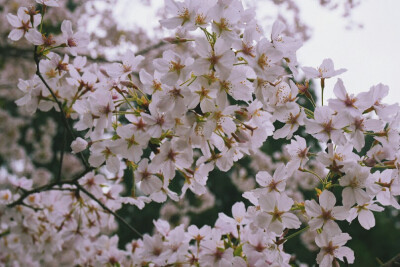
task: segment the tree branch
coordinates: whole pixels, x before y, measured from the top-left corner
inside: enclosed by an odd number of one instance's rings
[[[138,231],[133,227],[124,219],[119,215],[110,209],[92,194],[88,191],[82,186],[78,183],[76,181],[75,185],[79,190],[83,192],[90,198],[100,205],[103,209],[111,214],[116,218],[123,224],[127,227],[134,233],[141,237],[143,237],[140,233],[139,231]]]
[[[18,47],[11,46],[5,45],[7,46],[0,46],[0,57],[5,57],[3,58],[9,57],[27,59],[30,57],[31,53],[31,49],[29,49]],[[134,54],[139,55],[144,55],[169,43],[166,42],[161,40],[157,43],[141,50],[138,51]],[[84,56],[89,60],[94,62],[107,63],[111,63],[120,62],[118,61],[111,61],[102,56],[96,57],[96,58],[89,55],[81,55]],[[66,54],[58,52],[56,53],[60,55],[60,56],[64,56]]]
[[[91,168],[86,169],[81,173],[77,175],[73,179],[64,181],[55,181],[51,183],[32,189],[33,190],[26,191],[21,195],[19,199],[13,202],[8,204],[7,207],[11,208],[16,206],[18,205],[22,205],[24,200],[29,196],[33,194],[38,193],[45,191],[49,191],[53,189],[53,187],[57,186],[61,186],[65,184],[76,185],[77,181],[83,176],[87,173],[93,170],[95,168],[89,167]]]
[[[62,120],[65,127],[68,131],[71,136],[72,136],[74,140],[76,137],[70,125],[69,124],[62,105],[51,88],[45,80],[40,71],[40,59],[38,55],[37,54],[37,46],[35,46],[34,53],[34,58],[36,65],[36,73],[45,86],[51,94],[60,110],[61,116],[61,120]],[[78,154],[86,168],[89,168],[90,166],[86,160],[82,152],[79,152]]]
[[[144,49],[140,50],[139,51],[134,54],[136,55],[144,55],[155,49],[157,49],[169,43],[166,42],[161,40],[161,41],[158,42],[158,43]]]
[[[88,191],[81,185],[79,184],[78,180],[87,173],[94,168],[89,168],[74,178],[70,180],[64,181],[56,181],[40,187],[33,189],[29,191],[25,191],[19,199],[7,205],[8,208],[12,208],[18,205],[28,206],[30,208],[37,209],[28,205],[23,202],[27,197],[33,194],[42,192],[47,191],[56,190],[60,190],[63,188],[52,188],[56,186],[61,186],[65,184],[75,185],[77,191],[78,190],[86,194],[89,198],[93,200],[103,208],[103,210],[111,214],[134,233],[140,237],[142,237],[139,231],[138,231],[132,226],[123,218],[115,212],[110,209],[92,194]]]
[[[61,152],[59,164],[59,168],[58,173],[56,180],[56,181],[60,181],[61,179],[62,167],[64,155],[66,142],[66,131],[64,127],[63,130],[63,138]]]
[[[381,265],[381,267],[399,267],[400,265],[400,253],[399,253],[387,262]]]

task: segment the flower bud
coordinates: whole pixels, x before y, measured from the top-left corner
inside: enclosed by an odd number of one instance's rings
[[[71,149],[72,149],[74,153],[78,153],[86,149],[88,142],[80,137],[79,137],[74,141],[73,141],[71,145]]]

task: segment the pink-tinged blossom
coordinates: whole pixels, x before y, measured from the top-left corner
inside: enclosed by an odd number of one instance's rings
[[[232,207],[232,218],[228,216],[223,213],[219,213],[219,217],[217,222],[216,225],[222,225],[218,222],[221,221],[228,226],[225,226],[229,229],[228,231],[232,233],[235,236],[237,236],[237,228],[238,226],[242,226],[249,223],[249,221],[247,217],[246,208],[243,202],[236,202]]]
[[[338,114],[340,115],[335,115],[335,111],[330,108],[326,106],[321,107],[317,107],[314,112],[314,119],[305,119],[306,131],[307,133],[311,134],[321,142],[326,142],[330,139],[334,142],[338,144],[342,144],[346,141],[342,128],[349,124],[342,112]]]
[[[114,147],[114,151],[125,158],[136,163],[140,160],[143,153],[143,150],[147,145],[150,138],[147,134],[141,131],[136,131],[134,125],[129,124],[118,127],[116,131],[120,139],[115,140]]]
[[[249,60],[249,66],[251,66],[259,77],[268,81],[273,82],[280,76],[284,74],[284,69],[280,66],[280,62],[283,57],[283,53],[272,46],[268,39],[261,39],[257,44],[255,50],[255,57]]]
[[[349,113],[352,117],[353,116],[361,115],[364,110],[368,107],[369,103],[351,94],[350,96],[347,92],[341,79],[338,80],[333,89],[334,93],[337,99],[328,99],[329,107],[336,111],[340,112],[344,111]]]
[[[374,146],[369,150],[368,149],[367,156],[368,157],[367,161],[371,162],[372,166],[376,163],[386,159],[394,159],[395,155],[397,151],[394,147],[388,146],[383,146],[379,144],[378,144]]]
[[[196,22],[199,18],[196,16],[196,12],[200,6],[198,2],[194,0],[189,0],[182,2],[178,2],[170,0],[165,0],[165,6],[166,12],[173,16],[166,19],[163,19],[159,21],[162,26],[168,29],[174,29],[180,26],[183,27],[189,31],[197,30]]]
[[[349,208],[355,204],[362,205],[370,200],[370,198],[366,191],[362,189],[366,188],[367,180],[370,173],[369,168],[365,167],[361,167],[360,165],[356,164],[351,164],[347,169],[344,176],[341,177],[339,183],[344,188],[342,192],[342,202],[345,207]]]
[[[185,195],[188,188],[189,189],[195,194],[198,195],[202,195],[206,193],[207,191],[206,183],[208,178],[208,171],[206,171],[204,167],[209,166],[209,165],[202,164],[199,170],[197,167],[194,171],[189,169],[185,169],[185,172],[181,173],[185,176],[185,181],[183,186],[182,186],[180,198],[182,199]],[[207,168],[210,169],[212,168]]]
[[[390,105],[383,102],[383,98],[387,96],[389,92],[389,87],[380,83],[376,86],[372,86],[368,92],[363,92],[358,95],[361,100],[367,102],[371,105],[368,109],[374,110],[379,117],[384,120],[388,120],[395,115],[399,110],[398,102]]]
[[[355,146],[354,147],[359,153],[365,144],[365,134],[367,131],[378,132],[382,131],[384,127],[385,126],[383,121],[375,119],[371,119],[361,116],[355,116],[350,118],[349,119],[349,125],[346,127],[351,131],[348,135],[350,136],[351,143]]]
[[[214,99],[216,99],[217,98],[218,90],[213,86],[208,85],[208,83],[204,81],[200,81],[202,82],[193,83],[190,87],[189,89],[194,93],[192,100],[194,102],[189,105],[192,106],[196,106],[199,104],[202,111],[202,112],[206,112],[207,108],[214,105]]]
[[[97,197],[101,197],[103,195],[103,191],[102,186],[107,184],[107,182],[104,176],[100,174],[96,175],[95,176],[94,172],[90,172],[84,176],[80,181],[79,179],[79,183],[95,196]]]
[[[31,16],[27,13],[29,13],[27,8],[25,7],[20,7],[17,12],[17,16],[16,16],[12,14],[11,13],[7,14],[7,19],[13,28],[8,36],[11,40],[16,41],[20,40],[31,28],[32,30],[32,22],[33,22],[33,28],[35,28],[40,24],[41,20],[41,14],[37,14],[32,17],[34,21],[31,22]]]
[[[271,40],[274,46],[285,54],[289,52],[289,53],[295,51],[301,47],[303,43],[299,40],[295,39],[295,38],[284,35],[284,31],[287,29],[286,25],[283,21],[279,20],[277,20],[273,23],[271,31]]]
[[[68,20],[64,20],[62,23],[61,27],[62,35],[61,43],[65,43],[68,48],[69,48],[69,52],[74,56],[77,56],[77,52],[82,48],[86,47],[88,45],[89,41],[88,35],[82,32],[78,32],[74,34],[72,30],[72,23]]]
[[[112,210],[119,210],[122,206],[122,202],[119,197],[122,192],[125,188],[120,184],[114,184],[109,187],[107,187],[103,188],[103,195],[100,199],[106,206]]]
[[[217,40],[212,48],[208,41],[204,38],[198,38],[195,42],[195,49],[200,57],[193,64],[193,70],[194,74],[199,76],[207,73],[211,70],[215,69],[219,73],[224,75],[228,75],[233,66],[234,62],[236,61],[234,53],[223,39],[219,38]]]
[[[257,216],[256,221],[258,226],[279,235],[287,228],[292,229],[296,229],[300,227],[301,223],[299,219],[293,214],[289,212],[294,203],[294,201],[286,195],[284,194],[279,195],[271,193],[261,195],[259,199],[259,203],[261,211]]]
[[[19,106],[24,106],[27,112],[32,114],[35,113],[38,108],[43,111],[51,109],[53,105],[50,101],[41,100],[40,96],[44,94],[47,95],[43,90],[42,84],[38,76],[35,75],[31,80],[25,80],[19,79],[18,85],[18,89],[22,91],[25,95],[19,99],[14,102]]]
[[[151,194],[160,190],[161,190],[163,184],[161,180],[156,176],[152,173],[152,166],[148,164],[148,159],[143,159],[139,164],[137,169],[134,171],[135,182],[140,183],[139,187],[142,192],[147,195]]]
[[[255,9],[244,9],[241,0],[184,0],[176,2],[167,0],[167,12],[173,15],[161,21],[163,27],[176,30],[175,37],[165,38],[170,44],[161,58],[146,57],[146,66],[156,68],[149,73],[139,67],[145,57],[137,56],[130,50],[123,54],[119,64],[88,64],[86,57],[77,57],[69,64],[69,56],[59,57],[58,49],[70,50],[73,55],[89,43],[86,35],[73,32],[70,20],[62,22],[57,38],[36,29],[41,19],[34,9],[19,8],[17,16],[9,14],[7,18],[11,25],[10,39],[20,39],[24,36],[31,45],[36,45],[40,72],[60,102],[68,119],[80,133],[71,145],[72,152],[63,156],[61,185],[50,187],[57,178],[43,168],[35,169],[36,163],[48,164],[55,155],[51,149],[58,131],[56,122],[39,125],[39,133],[21,119],[2,111],[0,117],[5,126],[1,128],[0,146],[8,154],[16,152],[18,160],[8,159],[9,168],[0,169],[0,206],[4,207],[28,193],[33,187],[44,191],[27,196],[22,205],[8,206],[0,217],[0,256],[6,265],[34,266],[38,265],[121,266],[152,266],[187,265],[235,267],[286,266],[293,262],[290,254],[285,253],[286,229],[299,228],[301,221],[290,211],[305,207],[304,214],[312,230],[306,233],[321,249],[316,261],[322,266],[338,265],[338,259],[353,263],[355,254],[344,245],[350,236],[342,233],[335,221],[358,219],[362,227],[369,229],[376,225],[372,211],[384,210],[375,203],[400,208],[397,199],[400,194],[399,167],[399,106],[382,103],[389,89],[381,84],[371,88],[369,92],[354,96],[348,93],[340,79],[333,88],[337,99],[331,99],[327,107],[318,107],[305,120],[304,99],[298,98],[299,91],[305,93],[309,85],[296,85],[290,78],[298,74],[296,52],[302,43],[284,35],[286,25],[279,21],[273,23],[270,37],[265,37],[255,19]],[[215,226],[190,226],[185,230],[188,219],[185,212],[199,212],[214,205],[214,197],[206,188],[209,174],[215,167],[228,172],[245,154],[252,158],[252,163],[233,171],[241,176],[251,176],[247,167],[256,173],[256,179],[247,179],[253,187],[242,195],[250,201],[249,207],[240,201],[232,206],[232,218],[220,213]],[[165,205],[160,213],[167,218],[179,214],[182,224],[174,228],[165,220],[154,221],[155,233],[129,243],[124,250],[118,248],[118,237],[105,235],[116,231],[117,225],[115,218],[101,207],[100,202],[115,212],[125,204],[134,205],[141,209],[149,202],[165,202],[168,198],[179,203]],[[39,109],[46,112],[53,107],[60,112],[50,93],[36,75],[29,80],[21,80],[18,86],[24,96],[15,102],[31,113]],[[304,123],[307,133],[321,142],[313,147],[317,155],[310,153],[305,139],[297,135],[286,150],[268,156],[260,150],[268,136],[290,139]],[[306,76],[323,80],[342,73],[343,69],[335,70],[331,59],[326,59],[318,69],[304,68]],[[297,188],[313,190],[319,182],[315,175],[327,180],[318,200],[309,200]],[[133,168],[134,182],[140,193],[131,197],[123,182],[125,168]],[[97,170],[73,179],[84,167],[75,154],[87,149],[89,165]],[[201,196],[201,206],[195,208],[182,199],[188,189]],[[23,139],[34,151],[24,151],[16,141],[21,137],[17,129],[28,127]],[[335,207],[336,198],[328,189],[342,195],[343,207]],[[369,149],[364,148],[366,135],[373,136],[375,141]],[[52,6],[59,2],[54,0],[37,0],[42,4]],[[182,182],[172,180],[177,170],[183,178]],[[285,123],[281,129],[274,130],[274,121]],[[45,18],[60,13],[51,7]],[[196,28],[195,41],[187,34]],[[378,168],[391,168],[382,172],[374,171]],[[289,160],[286,166],[277,162]],[[43,29],[49,28],[45,19]],[[90,195],[79,189],[86,188]],[[9,176],[8,171],[19,174]]]
[[[336,258],[344,262],[344,258],[346,257],[347,262],[351,264],[353,263],[355,258],[354,253],[350,248],[344,246],[347,242],[347,241],[351,239],[350,235],[346,233],[341,233],[340,230],[333,233],[324,230],[320,235],[319,233],[315,239],[317,246],[321,248],[321,249],[317,256],[317,263],[322,267],[327,267],[336,266],[339,264],[336,260]]]
[[[308,79],[315,78],[331,78],[335,76],[339,75],[348,70],[344,69],[335,70],[333,61],[330,59],[324,59],[322,63],[318,69],[317,69],[310,67],[303,67],[302,69]]]
[[[357,217],[360,224],[364,229],[368,230],[374,227],[375,225],[375,219],[373,214],[372,211],[379,212],[383,211],[385,209],[376,204],[374,204],[374,201],[368,201],[368,202],[361,205],[358,205],[350,209],[349,213],[349,217],[345,220],[351,222]]]
[[[233,259],[233,249],[231,248],[224,249],[222,244],[216,243],[216,241],[214,240],[205,240],[202,245],[202,249],[199,255],[199,260],[200,266],[210,266],[221,267],[230,266],[226,264],[230,264]]]
[[[220,78],[219,82],[220,88],[218,93],[219,97],[226,97],[226,93],[227,94],[231,95],[235,100],[249,101],[253,99],[252,94],[254,90],[252,84],[247,79],[247,73],[248,69],[243,66],[235,66],[230,73],[229,76],[224,75]]]
[[[228,2],[218,1],[217,5],[210,9],[209,15],[213,20],[212,26],[212,30],[216,33],[218,37],[225,40],[230,43],[237,38],[234,33],[235,27],[237,23],[241,18],[243,11],[242,3],[238,1],[232,1]]]
[[[290,144],[285,146],[290,156],[290,159],[287,165],[286,165],[288,173],[291,174],[296,170],[299,168],[304,168],[304,167],[308,160],[309,148],[308,146],[307,148],[306,140],[302,137],[301,137],[297,135],[295,137],[296,141],[292,139]]]
[[[162,84],[160,81],[162,74],[156,71],[155,70],[154,75],[149,74],[146,70],[142,69],[141,69],[139,73],[140,80],[143,85],[142,91],[147,94],[153,94],[158,91],[162,91]]]
[[[167,248],[165,246],[159,234],[153,235],[155,236],[150,236],[146,233],[143,238],[143,247],[142,254],[141,256],[151,262],[158,265],[165,265],[167,258],[165,254]]]
[[[376,136],[374,138],[381,143],[383,147],[388,147],[396,149],[400,148],[400,136],[398,130],[400,127],[400,113],[399,111],[396,115],[391,118],[385,126],[384,130],[382,131]]]
[[[300,125],[304,125],[304,120],[306,116],[303,110],[298,105],[294,105],[292,109],[285,109],[274,112],[274,117],[279,121],[283,122],[284,126],[281,128],[275,131],[273,135],[274,139],[278,139],[282,138],[291,139],[293,135],[298,129]]]
[[[95,116],[96,120],[96,127],[95,129],[97,133],[101,132],[105,129],[111,127],[112,123],[112,118],[115,107],[112,97],[110,93],[106,91],[101,91],[99,90],[92,94],[90,105],[90,109],[91,113]]]
[[[372,174],[371,179],[372,184],[366,189],[372,195],[376,195],[376,201],[385,206],[389,206],[390,205],[396,208],[396,209],[400,209],[400,206],[398,202],[395,197],[400,195],[400,181],[399,176],[397,170],[392,170],[388,169],[381,172],[377,171]]]
[[[78,153],[86,149],[88,144],[88,142],[84,139],[80,137],[77,137],[71,144],[71,148],[74,153]]]
[[[160,146],[160,152],[152,159],[152,163],[154,167],[154,171],[158,171],[160,170],[163,174],[166,180],[169,180],[175,177],[175,168],[181,168],[179,169],[189,168],[193,160],[192,156],[187,150],[183,150],[179,148],[178,144],[175,142],[171,142],[167,141]]]
[[[348,211],[345,207],[341,206],[335,207],[336,199],[333,193],[325,189],[319,196],[319,204],[314,200],[305,200],[305,208],[307,215],[311,218],[309,222],[310,228],[312,230],[316,230],[322,228],[326,231],[333,231],[339,229],[339,227],[335,221],[336,220],[345,220],[348,216]]]
[[[144,123],[146,123],[147,127],[147,134],[151,137],[155,138],[159,138],[163,132],[174,127],[175,122],[172,117],[170,113],[159,112],[156,107],[155,105],[151,104],[149,106],[149,110],[150,114],[145,113],[141,113],[142,118]]]
[[[239,40],[235,40],[233,44],[232,45],[233,48],[239,52],[241,56],[247,60],[251,59],[251,58],[255,57],[255,46],[254,41],[256,40],[258,41],[262,36],[262,30],[259,26],[259,25],[253,23],[251,24],[246,26],[246,27],[243,34],[243,38]]]
[[[160,112],[169,112],[175,116],[180,116],[186,112],[187,106],[190,102],[190,98],[192,94],[187,88],[176,86],[170,87],[165,86],[164,91],[154,94],[152,99],[156,104],[156,106]]]
[[[335,146],[332,144],[328,144],[327,153],[324,151],[318,152],[317,158],[319,161],[330,169],[331,172],[337,173],[344,172],[344,170],[351,167],[354,162],[360,160],[359,156],[352,152],[353,148],[351,144],[347,143],[346,145],[341,146],[339,145]]]
[[[290,81],[289,84],[284,82],[280,82],[277,84],[271,86],[267,96],[269,104],[271,105],[274,111],[274,115],[279,116],[280,113],[284,113],[288,110],[293,109],[298,106],[296,103],[298,92],[299,91],[297,85],[292,81]]]
[[[66,74],[68,73],[69,69],[69,56],[65,54],[64,58],[61,58],[58,54],[50,52],[47,56],[48,60],[41,60],[39,64],[40,70],[45,79],[48,83],[53,84]]]
[[[11,203],[13,200],[13,196],[10,190],[8,189],[4,189],[6,190],[0,190],[0,205],[5,205]]]
[[[289,68],[292,72],[295,77],[297,77],[299,73],[297,65],[298,65],[296,54],[296,52],[302,45],[302,41],[295,38],[284,35],[284,31],[286,30],[286,26],[281,20],[276,20],[272,26],[271,35],[271,41],[274,47],[280,51],[285,55],[285,60]]]
[[[170,86],[176,86],[177,82],[181,83],[185,81],[189,78],[190,71],[190,67],[194,62],[193,58],[189,57],[181,56],[171,50],[163,51],[163,57],[154,60],[153,63],[154,67],[161,75],[161,82],[166,84]]]
[[[280,164],[275,171],[272,177],[269,173],[265,171],[261,171],[257,173],[256,178],[257,183],[261,186],[262,186],[262,189],[255,189],[258,191],[265,193],[278,193],[278,195],[284,192],[286,186],[287,172],[286,168],[284,164]]]
[[[190,225],[188,228],[186,235],[191,239],[195,240],[197,244],[199,244],[203,241],[209,239],[211,236],[211,227],[207,225],[202,226],[200,229],[196,226],[194,225]]]
[[[51,47],[52,46],[56,45],[56,40],[54,40],[52,35],[51,34],[47,36],[41,33],[37,30],[36,29],[32,29],[28,31],[25,36],[28,41],[33,44],[37,46]]]
[[[59,4],[58,0],[36,0],[37,3],[42,5],[54,7],[58,7],[59,5]]]
[[[8,179],[10,183],[10,184],[18,190],[19,189],[30,190],[32,189],[33,181],[24,177],[19,178],[12,176]]]
[[[107,74],[114,78],[120,78],[120,77],[124,78],[128,75],[135,71],[138,71],[138,67],[140,64],[144,59],[144,57],[140,55],[136,56],[135,55],[132,50],[128,50],[125,54],[122,63],[114,63],[108,66],[106,69]]]
[[[272,249],[274,245],[274,240],[273,236],[261,229],[258,229],[255,233],[250,232],[246,234],[247,242],[243,246],[243,252],[246,254],[248,261],[254,264],[249,266],[257,266],[257,264],[265,264],[266,261],[270,261],[275,258],[274,252]]]
[[[211,124],[210,126],[213,132],[216,129],[221,129],[225,134],[229,135],[234,132],[236,131],[236,125],[231,117],[238,108],[236,105],[232,105],[222,106],[213,104],[212,106],[208,107],[205,111],[211,113],[209,117]]]
[[[106,141],[94,143],[90,148],[90,155],[88,160],[90,165],[96,168],[101,166],[104,162],[106,162],[106,166],[108,171],[115,173],[119,171],[120,169],[120,161],[115,153],[113,152],[114,148],[114,144],[112,141],[106,140]]]

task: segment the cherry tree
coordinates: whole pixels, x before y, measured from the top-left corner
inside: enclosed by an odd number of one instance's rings
[[[335,67],[332,59],[321,59],[322,63],[318,68],[302,66],[297,62],[296,53],[303,41],[287,34],[288,24],[278,19],[272,24],[270,32],[264,32],[256,18],[256,8],[248,8],[239,0],[197,1],[165,1],[165,14],[159,25],[173,33],[147,49],[128,49],[120,59],[110,62],[85,54],[92,43],[86,28],[78,28],[73,18],[63,20],[52,33],[47,20],[62,10],[58,0],[35,0],[6,15],[9,37],[15,47],[25,41],[24,60],[35,71],[28,77],[19,76],[18,88],[21,95],[15,102],[21,111],[21,117],[31,118],[32,125],[37,114],[53,114],[55,120],[47,120],[38,130],[16,115],[1,114],[8,136],[1,145],[10,157],[0,172],[0,260],[7,266],[67,265],[96,266],[279,266],[303,265],[286,247],[300,234],[304,245],[318,250],[315,262],[322,266],[337,266],[342,262],[352,265],[357,257],[351,247],[352,232],[346,226],[359,223],[366,231],[374,227],[376,214],[383,211],[400,209],[399,146],[399,105],[384,103],[389,87],[379,84],[371,87],[369,91],[354,95],[348,93],[344,83],[338,76],[347,70]],[[181,214],[199,212],[215,204],[209,185],[216,171],[229,173],[233,182],[242,192],[242,200],[231,206],[231,214],[219,213],[214,225],[195,226],[186,215],[175,225],[164,218],[154,218],[154,233],[141,233],[119,212],[124,206],[142,210],[154,203],[165,203],[161,215],[173,214],[171,202],[179,202]],[[136,236],[123,247],[119,244],[118,226]],[[271,156],[264,151],[265,146],[278,141],[284,142],[282,150]],[[317,101],[310,85],[315,82],[321,83],[321,102]],[[193,206],[185,197],[190,194],[202,200],[202,206]],[[337,98],[324,100],[324,90],[333,90]],[[161,46],[163,51],[158,56],[150,53]],[[140,212],[134,212],[134,220],[141,221]],[[24,143],[19,143],[21,128],[24,134]],[[252,171],[256,179],[247,179]],[[303,73],[306,79],[296,80]]]

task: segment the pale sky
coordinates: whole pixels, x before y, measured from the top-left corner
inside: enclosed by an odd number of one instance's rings
[[[363,0],[360,6],[356,7],[352,13],[352,20],[363,25],[361,29],[356,28],[351,30],[346,29],[349,20],[342,18],[339,11],[333,11],[319,7],[318,0],[302,0],[296,3],[300,5],[302,20],[312,27],[313,31],[311,39],[304,43],[297,54],[299,62],[302,66],[318,67],[322,62],[324,58],[332,58],[336,68],[347,68],[347,72],[340,75],[348,92],[356,94],[363,91],[367,91],[373,85],[380,83],[390,86],[390,92],[385,101],[392,103],[400,101],[400,90],[397,85],[396,79],[400,72],[400,19],[398,15],[400,8],[400,0]],[[137,0],[120,0],[116,9],[116,15],[128,28],[136,23],[142,26],[152,28],[158,25],[158,20],[155,19],[155,10],[163,5],[164,0],[152,0],[153,6],[158,8],[144,8],[136,11],[132,17],[132,11],[137,5]],[[333,96],[332,90],[337,78],[326,81],[325,100]],[[263,10],[269,10],[268,6]]]
[[[319,66],[324,58],[331,58],[334,62],[336,68],[345,68],[349,71],[339,76],[343,79],[346,89],[351,93],[356,93],[368,90],[373,85],[380,83],[388,85],[390,89],[386,102],[393,103],[400,101],[400,90],[396,76],[400,74],[400,18],[398,14],[400,10],[400,0],[365,0],[352,13],[353,20],[363,24],[364,29],[345,30],[345,21],[336,14],[320,8],[315,1],[307,0],[303,2],[307,7],[302,9],[304,21],[313,26],[314,30],[312,37],[298,52],[298,60],[302,65],[315,67]],[[326,82],[326,98],[332,97],[332,89],[336,80]]]

